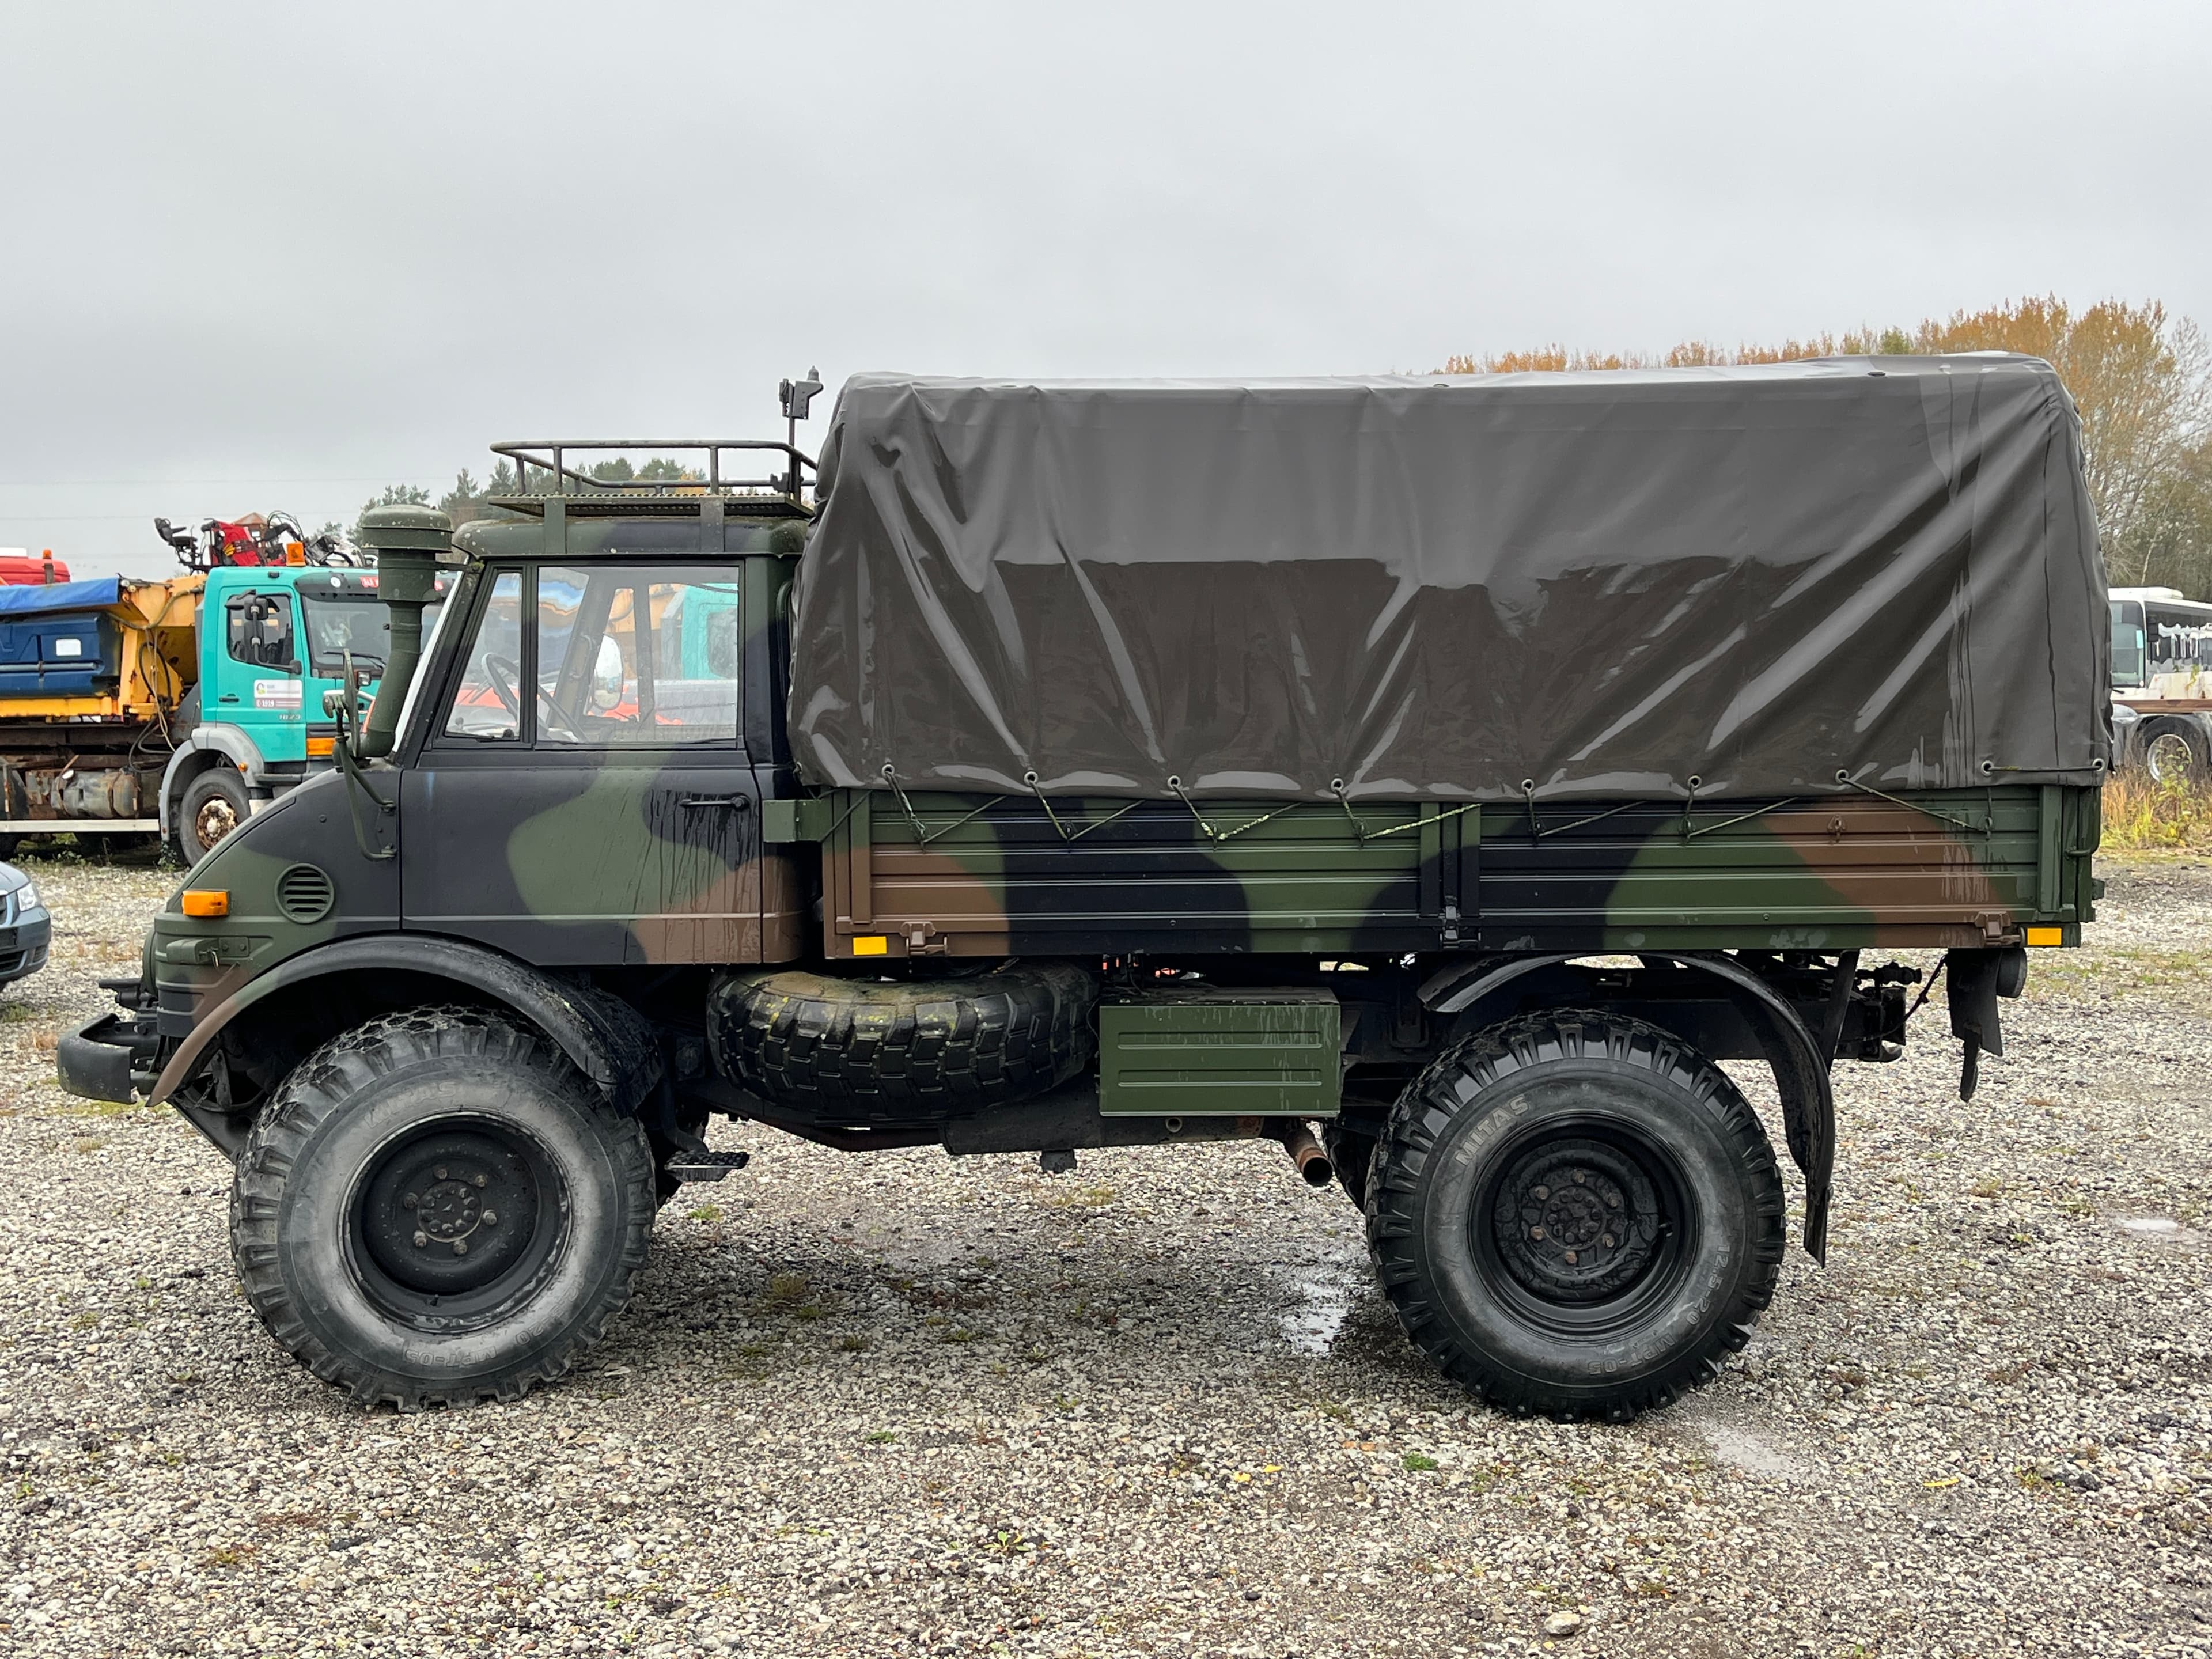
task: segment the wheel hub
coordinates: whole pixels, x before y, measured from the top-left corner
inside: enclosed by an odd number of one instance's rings
[[[1649,1269],[1665,1230],[1653,1184],[1632,1157],[1619,1148],[1597,1140],[1577,1139],[1551,1142],[1523,1153],[1504,1174],[1492,1214],[1493,1239],[1500,1258],[1513,1279],[1529,1293],[1550,1302],[1583,1303],[1601,1300],[1630,1287]]]
[[[210,850],[238,826],[238,816],[229,802],[219,799],[210,800],[202,805],[195,817],[195,830],[204,848]]]
[[[436,1131],[392,1152],[375,1167],[359,1198],[362,1238],[373,1261],[400,1287],[433,1296],[452,1296],[482,1288],[514,1267],[527,1249],[538,1223],[539,1185],[522,1147],[495,1129],[471,1127]]]
[[[2163,783],[2187,780],[2194,769],[2194,753],[2187,739],[2169,730],[2160,733],[2151,740],[2145,752],[2146,766],[2154,781]]]

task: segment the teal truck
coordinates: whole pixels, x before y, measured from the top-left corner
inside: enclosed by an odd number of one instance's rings
[[[189,866],[256,811],[331,765],[337,725],[323,709],[326,696],[343,693],[349,672],[372,688],[387,656],[388,622],[374,568],[284,564],[217,567],[155,582],[118,578],[0,588],[0,858],[27,837],[51,834],[164,839]]]

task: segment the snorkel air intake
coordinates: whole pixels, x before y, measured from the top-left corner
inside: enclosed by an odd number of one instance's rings
[[[374,507],[362,516],[360,543],[376,557],[379,593],[387,607],[390,623],[390,653],[370,711],[354,750],[358,759],[386,757],[394,746],[398,719],[422,656],[422,610],[436,598],[434,585],[440,556],[451,551],[451,521],[445,513],[424,506],[397,505]]]

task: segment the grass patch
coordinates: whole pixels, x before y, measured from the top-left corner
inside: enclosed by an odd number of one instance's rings
[[[1433,1471],[1441,1467],[1435,1458],[1422,1454],[1408,1452],[1401,1459],[1404,1468],[1410,1472],[1420,1472]]]
[[[2157,783],[2142,772],[2130,771],[2112,775],[2102,787],[2102,846],[2107,851],[2212,851],[2212,782],[2174,780]]]

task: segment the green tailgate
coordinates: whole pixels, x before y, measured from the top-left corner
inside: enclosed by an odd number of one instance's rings
[[[1101,1111],[1108,1115],[1332,1117],[1339,1109],[1341,1041],[1339,1004],[1325,988],[1192,988],[1131,993],[1099,1005]]]

